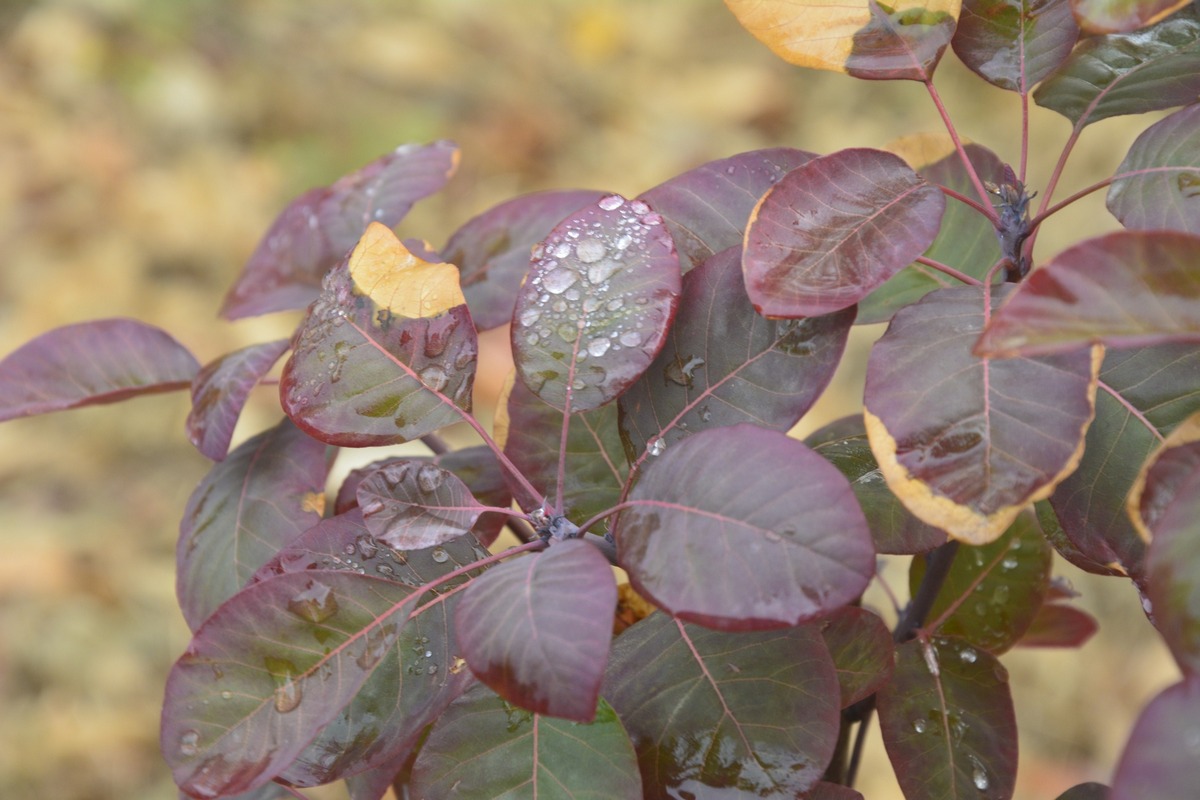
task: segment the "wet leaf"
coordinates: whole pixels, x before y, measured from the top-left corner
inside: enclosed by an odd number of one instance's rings
[[[786,432],[814,403],[828,383],[841,358],[854,316],[854,309],[802,320],[770,321],[756,314],[744,292],[739,248],[734,247],[714,256],[684,276],[680,308],[662,351],[648,369],[619,400],[622,439],[631,462],[642,458],[648,444],[658,441],[667,447],[701,430],[750,421]]]
[[[1146,559],[1146,594],[1152,605],[1153,621],[1185,674],[1200,675],[1200,473],[1193,472],[1180,482],[1170,503],[1157,518],[1151,528],[1152,537]]]
[[[913,640],[898,647],[893,678],[877,695],[882,737],[905,797],[974,798],[1011,798],[1017,765],[1017,730],[1006,670],[995,657],[952,637],[937,637],[929,641]],[[975,658],[963,658],[963,653],[973,653]]]
[[[323,276],[341,260],[373,222],[395,227],[417,200],[439,191],[457,167],[459,150],[450,142],[436,142],[426,145],[404,145],[326,187],[312,189],[293,200],[269,228],[226,297],[221,313],[227,320],[304,307],[318,297]]]
[[[618,195],[610,195],[568,217],[535,249],[529,276],[518,295],[513,318],[512,341],[518,376],[534,393],[553,406],[568,413],[593,409],[613,400],[642,373],[658,353],[677,306],[680,284],[679,260],[662,218],[641,200],[628,201]]]
[[[891,677],[894,649],[892,635],[878,615],[859,607],[845,606],[817,623],[836,667],[841,693],[841,707],[846,708],[872,694]]]
[[[351,255],[327,276],[321,298],[313,304],[293,343],[293,353],[284,367],[280,389],[285,412],[307,433],[332,444],[355,447],[401,443],[420,437],[460,419],[463,411],[469,411],[477,356],[476,332],[448,264],[431,265],[412,256],[386,227],[373,223]]]
[[[286,420],[240,445],[225,460],[214,465],[192,494],[183,514],[177,548],[177,593],[182,614],[193,631],[223,602],[234,595],[276,552],[320,520],[324,509],[324,489],[330,461],[325,445],[309,437]]]
[[[187,420],[188,439],[203,454],[216,462],[226,457],[236,423],[250,392],[289,347],[287,339],[252,345],[228,354],[206,365],[194,378],[191,385],[192,407]]]
[[[1082,438],[1092,418],[1100,351],[997,361],[976,357],[969,352],[984,323],[982,286],[938,290],[896,314],[884,336],[873,347],[867,370],[864,414],[871,447],[890,488],[918,518],[947,531],[952,537],[971,544],[984,544],[998,538],[1026,504],[1048,496],[1057,484],[1073,471],[1081,455]],[[993,309],[1011,292],[1010,285],[993,287]]]
[[[1057,111],[1079,127],[1116,115],[1143,113],[1194,103],[1200,92],[1200,22],[1193,12],[1182,12],[1149,28],[1126,34],[1114,34],[1094,37],[1081,43],[1067,60],[1037,88],[1033,96],[1038,105]]]
[[[1194,414],[1172,431],[1144,464],[1128,494],[1126,509],[1134,526],[1147,542],[1152,538],[1152,532],[1166,510],[1190,476],[1200,470],[1200,414]]]
[[[1114,180],[1108,191],[1107,207],[1128,229],[1168,229],[1200,234],[1200,106],[1192,105],[1174,113],[1146,129],[1134,142],[1115,174],[1121,177]]]
[[[924,80],[930,78],[953,33],[960,4],[959,0],[904,0],[893,6],[866,0],[845,4],[831,4],[817,0],[726,0],[726,4],[746,29],[783,59],[798,66],[844,72],[859,78]]]
[[[772,148],[747,152],[707,163],[674,177],[638,196],[661,214],[679,253],[682,273],[686,273],[715,254],[742,243],[748,218],[759,198],[788,172],[814,158],[814,153],[788,148]]]
[[[548,235],[555,225],[571,214],[603,197],[605,193],[589,190],[566,190],[542,192],[521,196],[500,204],[469,220],[451,235],[438,256],[443,260],[457,265],[461,271],[463,288],[472,317],[480,331],[495,328],[510,322],[518,290],[530,264],[530,250]]]
[[[947,541],[947,533],[917,519],[890,490],[871,451],[862,416],[856,415],[838,420],[810,434],[805,441],[814,451],[831,462],[851,483],[851,487],[867,519],[877,553],[914,554],[931,550]]]
[[[878,150],[848,149],[810,161],[787,174],[760,201],[752,213],[746,233],[743,260],[746,290],[757,311],[768,317],[820,316],[852,306],[923,253],[937,235],[946,200],[940,190],[920,177],[897,156]]]
[[[1098,623],[1091,615],[1079,609],[1064,603],[1056,603],[1047,602],[1038,610],[1029,626],[1014,646],[1021,647],[1058,647],[1075,648],[1080,647],[1090,639],[1098,629]]]
[[[968,68],[992,84],[1006,90],[1027,93],[1068,57],[1079,35],[1079,29],[1072,14],[1071,3],[1066,0],[965,0],[952,43],[955,52]]]
[[[385,465],[363,479],[357,491],[358,502],[368,529],[377,539],[399,549],[420,549],[437,545],[463,535],[471,529],[486,508],[476,500],[465,483],[450,471],[430,462],[412,459],[401,459]]]
[[[448,708],[422,748],[414,768],[411,790],[414,797],[460,797],[476,799],[532,797],[553,799],[600,800],[642,797],[634,752],[619,718],[602,698],[594,719],[586,723],[563,721],[515,707],[478,684]]]
[[[199,369],[199,363],[183,346],[161,329],[130,319],[109,319],[64,326],[38,336],[0,360],[0,421],[85,406],[111,403],[138,396],[187,388]]]
[[[829,613],[859,596],[874,573],[874,552],[867,525],[846,479],[829,463],[786,434],[744,424],[700,432],[668,448],[645,468],[615,526],[619,558],[637,592],[675,616],[723,630],[752,630],[791,625]]]
[[[722,791],[730,796],[789,797],[815,787],[834,752],[839,726],[838,679],[824,642],[814,626],[735,634],[713,631],[655,613],[617,637],[603,691],[626,726],[635,747],[646,800],[682,797],[685,791],[702,798]]]
[[[1049,587],[1052,549],[1045,540],[1032,512],[1021,513],[1001,537],[987,545],[960,548],[940,591],[926,618],[928,627],[937,624],[936,633],[960,638],[968,644],[996,655],[1006,652],[1029,628],[1041,608]],[[909,576],[910,590],[914,595],[925,573],[925,559],[919,556],[913,561]],[[963,658],[971,651],[963,649]]]
[[[1138,798],[1185,798],[1194,795],[1200,769],[1200,678],[1191,676],[1159,693],[1142,711],[1134,726],[1113,778],[1111,793],[1112,800],[1134,800]]]
[[[612,620],[618,594],[608,561],[590,542],[568,540],[556,543],[544,552],[509,561],[491,569],[467,589],[456,613],[456,625],[467,662],[477,677],[508,701],[531,711],[584,722],[593,719],[611,641]]]
[[[1112,347],[1136,347],[1172,341],[1200,341],[1200,274],[1195,267],[1200,258],[1200,237],[1165,231],[1123,231],[1085,241],[1066,250],[1025,279],[992,317],[975,348],[978,353],[998,358],[1064,352],[1099,342]]]
[[[1089,33],[1132,32],[1158,21],[1188,4],[1188,0],[1071,0],[1070,5],[1082,28]]]

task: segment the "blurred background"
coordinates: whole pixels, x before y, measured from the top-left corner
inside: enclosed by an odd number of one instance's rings
[[[718,0],[407,0],[172,0],[0,0],[0,357],[55,326],[101,317],[133,316],[169,329],[204,362],[233,348],[289,334],[299,317],[295,313],[214,325],[219,301],[273,217],[291,197],[312,186],[326,184],[401,143],[450,138],[463,148],[462,167],[445,192],[418,205],[399,231],[439,245],[463,220],[514,194],[546,188],[596,188],[633,195],[704,161],[759,147],[789,145],[824,153],[848,146],[881,146],[902,135],[940,128],[933,107],[919,84],[874,84],[789,67],[746,34]],[[177,394],[5,423],[0,435],[0,797],[66,800],[176,797],[156,744],[163,677],[189,638],[173,597],[174,550],[179,514],[207,464],[184,440],[187,397]],[[1177,675],[1127,583],[1097,581],[1062,567],[1084,594],[1081,603],[1101,618],[1102,632],[1079,652],[1017,652],[1007,657],[1022,736],[1018,798],[1051,798],[1080,780],[1107,780],[1138,708]],[[1017,99],[972,78],[948,54],[938,84],[962,133],[1015,162],[1020,154]],[[1113,170],[1147,119],[1112,119],[1089,128],[1061,186],[1060,197]],[[1079,235],[1115,228],[1099,192],[1049,226],[1038,241],[1043,258]],[[1035,108],[1029,186],[1042,186],[1069,130],[1066,120]],[[804,430],[858,409],[863,365],[850,365],[804,424]],[[505,368],[504,331],[487,336],[477,404],[492,404]],[[859,787],[868,799],[900,797],[876,736]],[[239,427],[238,440],[274,422],[280,413],[272,390],[259,390]],[[861,351],[879,330],[861,330],[852,345]],[[886,573],[895,588],[905,585],[903,564]],[[312,796],[342,797],[336,788]]]

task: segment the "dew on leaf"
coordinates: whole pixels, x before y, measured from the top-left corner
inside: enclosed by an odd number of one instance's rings
[[[618,340],[623,346],[630,347],[634,347],[638,346],[642,343],[643,337],[642,333],[638,331],[627,331],[620,334]]]
[[[625,202],[624,198],[619,195],[614,194],[601,198],[598,203],[600,208],[607,211],[611,211],[621,207]]]
[[[226,690],[221,692],[221,696],[223,700],[228,700],[232,699],[233,695],[231,691]]]
[[[610,259],[604,259],[591,264],[587,270],[588,281],[595,285],[603,284],[606,281],[619,270],[621,265],[617,261]]]
[[[180,754],[186,757],[194,756],[199,750],[199,735],[198,731],[192,730],[186,730],[181,734],[179,742],[179,748]]]
[[[518,316],[518,322],[523,327],[529,327],[536,323],[540,318],[542,313],[540,309],[534,308],[525,308]]]
[[[919,718],[914,720],[912,726],[914,731],[919,734],[924,733],[927,729],[927,722],[923,719]]]
[[[564,323],[558,327],[557,332],[560,338],[567,343],[572,343],[578,338],[579,328],[578,324]]]
[[[989,789],[990,781],[987,772],[983,765],[978,758],[969,753],[967,757],[972,769],[972,781],[974,785],[978,790],[983,791]]]
[[[544,275],[542,284],[546,291],[552,294],[557,295],[561,294],[575,284],[578,279],[578,274],[571,270],[561,267],[549,271]]]
[[[972,648],[966,647],[960,651],[959,658],[965,663],[975,663],[977,659],[977,653]]]
[[[616,240],[615,245],[616,249],[621,250],[627,249],[633,243],[633,238],[627,234],[623,234]]]
[[[710,407],[706,405],[700,407],[699,411],[699,415],[702,422],[709,422],[712,417],[712,413]]]
[[[355,659],[355,663],[363,670],[373,669],[382,659],[388,650],[395,642],[397,635],[397,626],[393,623],[386,623],[367,633],[365,646],[361,654]]]
[[[1177,186],[1183,197],[1189,199],[1193,197],[1200,196],[1200,178],[1188,173],[1184,173],[1177,176]]]
[[[647,213],[650,211],[650,207],[643,201],[639,200],[635,200],[630,203],[630,211],[637,215],[642,215]]]
[[[443,470],[431,464],[424,464],[419,469],[417,475],[417,482],[421,491],[425,493],[434,493],[441,485],[444,478]]]
[[[940,671],[936,650],[929,642],[922,642],[922,650],[927,669],[933,677],[939,677]]]
[[[1018,562],[1016,558],[1012,557],[1006,557],[1001,564],[1002,569],[1006,571],[1010,571],[1018,566]]]
[[[566,242],[560,242],[554,246],[551,251],[551,255],[556,258],[565,258],[569,256],[571,252],[571,245]]]
[[[992,602],[997,605],[1003,605],[1008,602],[1010,593],[1010,587],[1006,584],[999,584],[994,589],[992,595]]]
[[[611,300],[606,304],[606,309],[610,311],[619,311],[624,305],[623,299],[618,297]]]
[[[450,558],[448,553],[443,547],[435,547],[431,552],[431,557],[434,562],[439,563],[444,563]]]
[[[661,437],[656,437],[649,445],[648,451],[651,456],[659,456],[665,451],[666,447],[665,439]]]
[[[432,390],[438,392],[442,391],[447,385],[449,381],[449,377],[441,367],[436,365],[430,365],[424,369],[419,373],[421,381]]]
[[[610,344],[608,339],[601,337],[590,340],[587,345],[587,352],[594,357],[601,357],[608,351]]]
[[[331,587],[314,580],[308,582],[306,589],[292,597],[288,602],[288,610],[302,619],[315,623],[324,622],[338,612],[338,604]]]
[[[595,238],[587,238],[579,241],[576,245],[575,249],[577,258],[580,262],[590,264],[598,261],[605,256],[607,249],[604,243]]]
[[[393,576],[396,574],[394,568],[387,564],[381,563],[376,566],[376,571],[383,575],[389,576]]]
[[[659,214],[651,212],[643,215],[638,220],[643,224],[649,226],[654,226],[662,223],[662,218]]]

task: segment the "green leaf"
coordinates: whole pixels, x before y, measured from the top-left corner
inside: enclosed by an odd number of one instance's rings
[[[845,606],[817,623],[836,666],[841,693],[841,707],[845,708],[871,695],[891,677],[894,650],[892,635],[878,615],[856,606]]]
[[[1200,234],[1200,105],[1192,105],[1174,113],[1146,129],[1134,142],[1116,172],[1117,177],[1108,190],[1107,207],[1127,228],[1144,229],[1168,229]]]

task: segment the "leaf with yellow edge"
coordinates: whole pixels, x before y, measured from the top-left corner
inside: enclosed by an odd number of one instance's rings
[[[1149,542],[1156,524],[1174,498],[1183,482],[1200,469],[1200,413],[1195,413],[1173,430],[1143,465],[1130,490],[1126,500],[1126,510],[1135,529],[1145,542]]]

